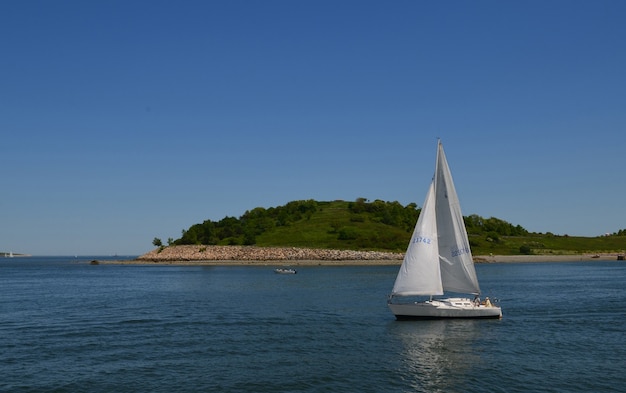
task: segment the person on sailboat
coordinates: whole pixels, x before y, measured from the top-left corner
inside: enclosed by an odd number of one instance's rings
[[[487,298],[486,296],[484,305],[487,307],[492,307],[492,305],[488,296]]]
[[[475,306],[479,306],[481,302],[481,300],[479,296],[480,295],[475,295],[473,302]]]

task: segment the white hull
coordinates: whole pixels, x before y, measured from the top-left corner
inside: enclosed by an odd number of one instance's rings
[[[462,298],[451,298],[447,299],[430,300],[425,302],[403,303],[389,303],[388,305],[397,319],[435,319],[458,318],[492,318],[496,319],[502,317],[501,309],[500,307],[485,305],[475,305],[470,299]]]

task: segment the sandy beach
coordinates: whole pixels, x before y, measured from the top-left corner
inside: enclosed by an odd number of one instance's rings
[[[371,251],[329,250],[286,247],[226,246],[192,246],[172,246],[153,250],[133,260],[113,261],[95,261],[94,263],[109,264],[156,265],[181,265],[214,266],[241,265],[260,266],[338,266],[397,265],[401,264],[404,254],[387,252]],[[617,253],[604,253],[606,254],[530,255],[502,255],[474,256],[475,263],[526,263],[549,262],[602,261],[617,261]]]

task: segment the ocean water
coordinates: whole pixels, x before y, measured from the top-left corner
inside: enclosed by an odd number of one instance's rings
[[[386,305],[386,297],[393,284],[398,267],[300,267],[296,275],[275,275],[270,267],[202,267],[89,265],[87,259],[43,258],[0,258],[0,392],[453,392],[626,392],[626,262],[596,262],[477,265],[483,295],[498,298],[504,314],[503,320],[396,321]]]

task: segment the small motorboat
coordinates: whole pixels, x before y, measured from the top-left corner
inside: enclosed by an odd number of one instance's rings
[[[287,268],[276,268],[274,271],[275,273],[280,274],[297,274],[297,272],[295,269]]]

